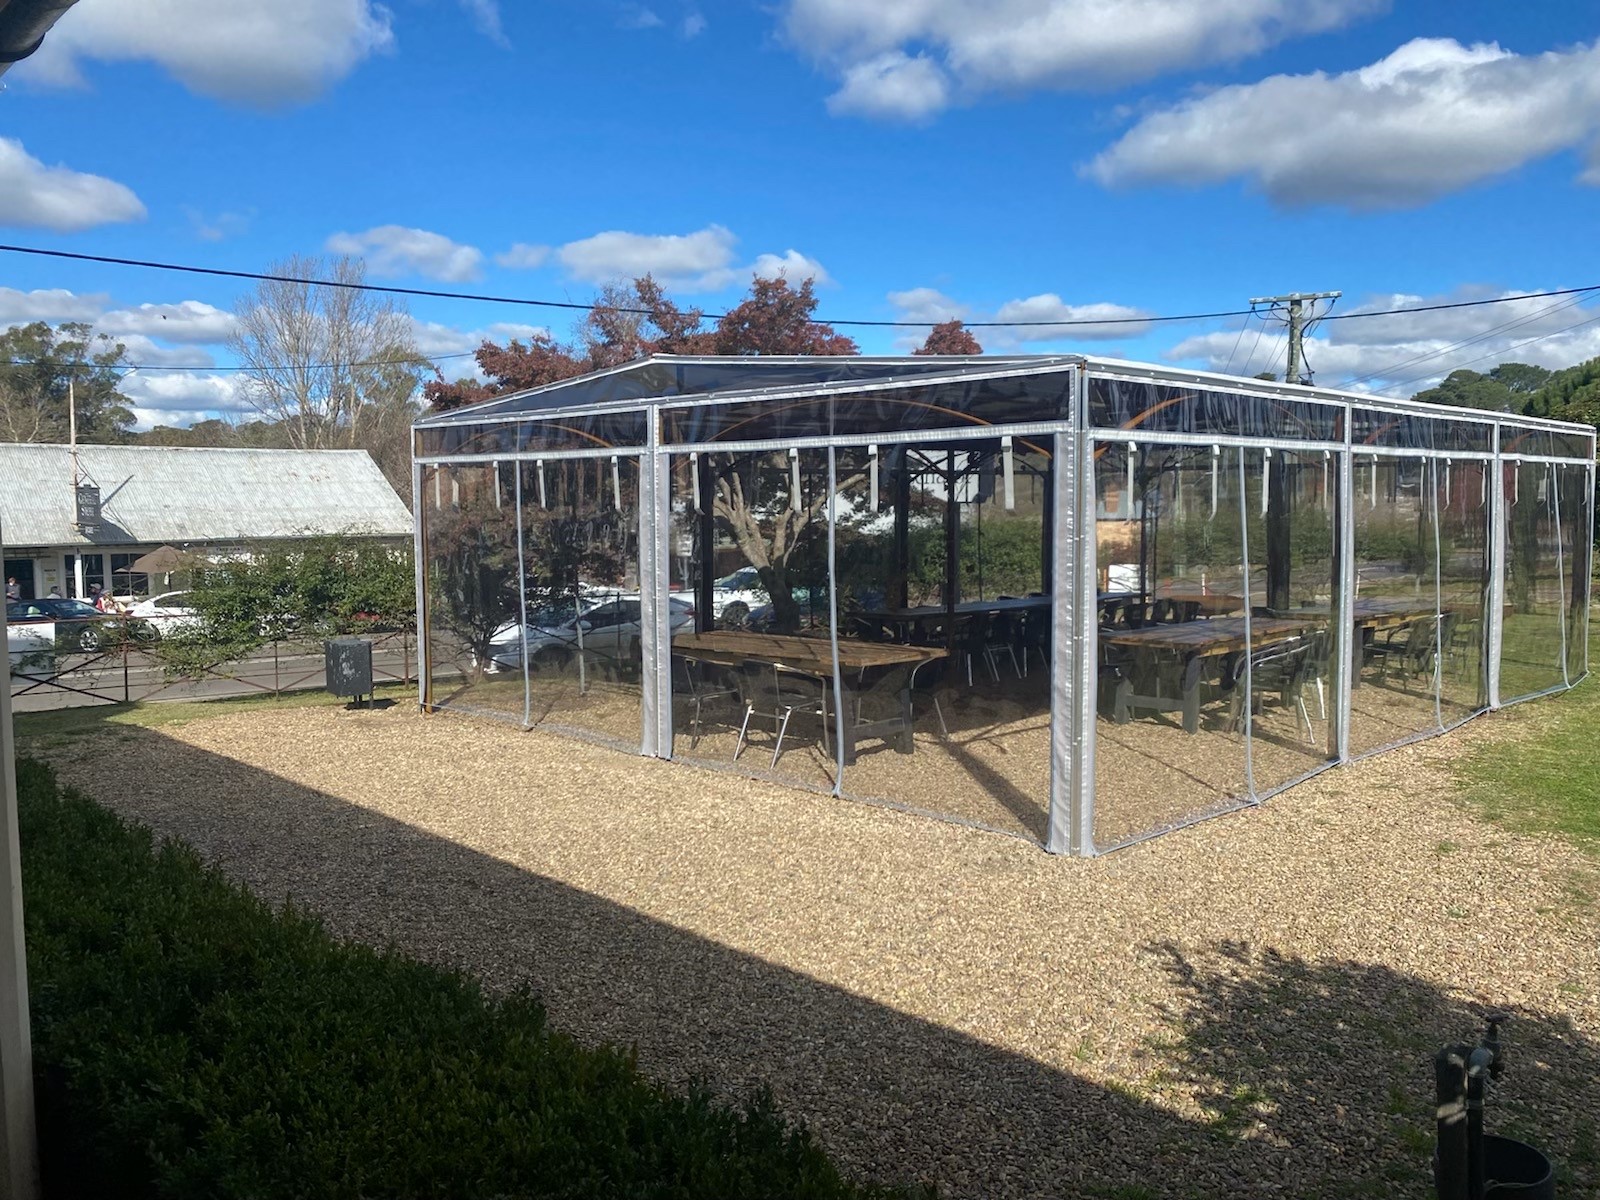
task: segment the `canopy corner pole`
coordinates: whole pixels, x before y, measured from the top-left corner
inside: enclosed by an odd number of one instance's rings
[[[798,449],[790,446],[788,453],[790,468],[790,507],[792,511],[798,512],[802,510],[803,506],[801,491],[801,474]]]
[[[874,444],[867,447],[868,463],[869,468],[868,499],[869,512],[879,512],[879,478],[880,458],[878,446]]]
[[[426,583],[427,557],[425,524],[426,512],[423,500],[423,466],[413,460],[412,496],[413,504],[413,543],[415,582],[415,608],[418,674],[418,695],[419,711],[429,712],[431,685],[429,664],[428,625],[428,599]],[[428,468],[434,472],[435,494],[435,511],[438,511],[438,467]]]
[[[1001,437],[1003,493],[1003,507],[1006,512],[1015,512],[1015,473],[1013,439],[1010,435]]]

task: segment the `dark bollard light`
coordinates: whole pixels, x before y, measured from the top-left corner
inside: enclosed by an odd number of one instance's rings
[[[1505,1069],[1500,1029],[1506,1017],[1495,1013],[1488,1018],[1488,1030],[1478,1046],[1455,1042],[1442,1048],[1435,1059],[1436,1099],[1436,1147],[1433,1165],[1438,1200],[1555,1200],[1554,1175],[1549,1159],[1539,1151],[1516,1140],[1483,1133],[1483,1116],[1489,1081],[1498,1081]]]

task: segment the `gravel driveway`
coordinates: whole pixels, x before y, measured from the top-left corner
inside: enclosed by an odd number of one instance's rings
[[[554,1023],[580,1037],[636,1044],[644,1069],[675,1084],[697,1077],[730,1096],[769,1082],[781,1106],[816,1130],[848,1170],[889,1180],[933,1180],[947,1196],[1429,1196],[1431,1054],[1440,1043],[1473,1035],[1482,1010],[1510,1010],[1511,1066],[1490,1118],[1492,1130],[1522,1129],[1567,1165],[1569,1194],[1600,1194],[1600,1156],[1589,1115],[1600,1066],[1600,892],[1593,864],[1564,845],[1486,826],[1456,804],[1444,763],[1470,741],[1516,735],[1515,721],[1498,717],[1314,780],[1264,805],[1096,860],[1055,859],[1016,839],[452,715],[422,717],[403,706],[372,712],[328,708],[239,713],[156,730],[111,728],[52,751],[65,780],[165,833],[180,835],[262,894],[316,907],[334,930],[470,969],[496,987],[529,982],[546,997]]]

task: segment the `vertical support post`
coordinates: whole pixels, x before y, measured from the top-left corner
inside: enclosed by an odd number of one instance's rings
[[[1337,544],[1336,591],[1337,603],[1333,605],[1334,691],[1334,749],[1338,761],[1345,764],[1350,758],[1350,729],[1354,686],[1360,666],[1358,659],[1361,650],[1354,626],[1353,614],[1356,594],[1358,567],[1355,554],[1355,457],[1353,452],[1352,413],[1347,405],[1342,414],[1344,444],[1338,458],[1336,484]]]
[[[1045,483],[1041,499],[1041,534],[1040,551],[1041,573],[1041,591],[1047,595],[1052,594],[1055,571],[1055,545],[1054,536],[1056,516],[1055,488],[1059,452],[1053,444],[1045,468]]]
[[[695,534],[699,552],[697,556],[699,567],[694,584],[697,632],[711,631],[714,622],[715,540],[714,495],[715,481],[710,455],[692,455],[690,486],[697,497],[697,526]]]
[[[1046,849],[1051,853],[1094,856],[1095,726],[1098,646],[1093,444],[1087,426],[1087,378],[1075,371],[1074,429],[1056,434],[1052,448],[1054,521],[1051,666],[1051,789]]]
[[[909,606],[909,513],[911,490],[910,448],[902,444],[895,452],[898,465],[892,469],[894,492],[894,559],[889,600],[891,607],[903,608]]]
[[[424,467],[413,458],[412,473],[412,509],[414,530],[415,618],[417,635],[419,703],[419,710],[425,712],[431,709],[431,672],[428,666],[428,614],[426,581],[427,563],[425,520],[422,479]],[[434,496],[435,507],[439,503],[438,480],[436,473]]]
[[[944,518],[945,546],[946,556],[944,586],[944,607],[947,613],[953,613],[955,606],[960,601],[960,572],[959,553],[960,531],[960,508],[957,494],[956,451],[947,451],[945,476],[946,502]]]
[[[1271,447],[1263,447],[1263,503],[1265,514],[1266,544],[1266,606],[1273,610],[1285,610],[1291,606],[1291,493],[1287,452],[1274,464]]]
[[[3,782],[3,806],[0,810],[0,868],[0,934],[5,940],[0,969],[0,1173],[0,1194],[12,1200],[33,1200],[39,1195],[39,1185],[26,955],[25,951],[11,692],[8,679],[6,688],[0,690],[0,778]],[[5,642],[9,660],[8,630],[0,614],[0,642]]]
[[[669,566],[671,559],[671,483],[668,457],[661,451],[660,410],[651,409],[648,414],[648,446],[639,463],[639,527],[641,600],[648,600],[652,608],[645,610],[641,651],[643,667],[643,725],[642,754],[670,758],[673,752],[673,716],[671,682],[671,622]]]
[[[1489,540],[1490,580],[1487,632],[1488,705],[1491,710],[1501,708],[1501,662],[1506,584],[1506,544],[1505,461],[1502,456],[1503,426],[1496,424],[1494,428],[1494,456],[1485,469],[1491,473],[1494,483],[1488,490],[1490,510]]]
[[[522,492],[522,471],[520,462],[513,459],[515,516],[516,520],[517,572],[520,659],[524,692],[524,703],[523,728],[531,728],[531,683],[529,658],[527,648],[527,633],[528,621],[526,587],[527,577]]]

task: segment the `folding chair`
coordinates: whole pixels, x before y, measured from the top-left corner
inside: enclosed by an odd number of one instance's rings
[[[752,715],[774,720],[777,738],[769,768],[775,770],[791,720],[796,714],[820,718],[824,756],[831,756],[828,728],[827,684],[818,678],[779,664],[746,663],[737,676],[745,711],[733,757],[736,763],[746,741]]]

